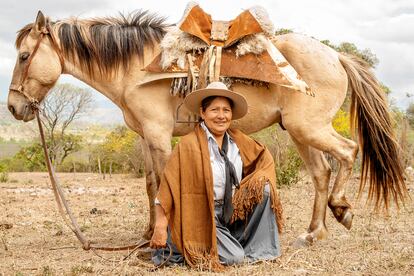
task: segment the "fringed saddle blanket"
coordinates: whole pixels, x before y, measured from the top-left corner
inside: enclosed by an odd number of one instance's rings
[[[148,72],[141,84],[156,80],[168,78],[174,78],[171,87],[171,93],[184,95],[196,89],[204,88],[209,82],[221,80],[228,85],[237,82],[260,85],[276,84],[314,96],[313,92],[270,40],[275,32],[273,25],[264,9],[256,6],[245,11],[231,21],[213,21],[211,16],[202,10],[197,3],[191,2],[187,6],[183,17],[178,24],[170,29],[161,42],[160,47],[161,51],[150,64],[146,65],[143,70]]]

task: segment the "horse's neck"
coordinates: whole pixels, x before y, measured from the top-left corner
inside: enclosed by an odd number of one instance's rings
[[[113,78],[103,78],[99,76],[99,71],[97,68],[92,72],[96,72],[94,76],[90,76],[86,71],[85,73],[77,60],[73,61],[65,58],[65,67],[62,74],[69,74],[87,84],[104,95],[112,101],[118,106],[122,106],[122,96],[128,87],[135,86],[138,81],[143,77],[144,73],[141,69],[142,67],[153,59],[157,50],[158,44],[153,48],[145,47],[144,52],[144,59],[141,63],[137,57],[132,57],[135,61],[131,62],[128,70],[126,72],[121,66],[118,70],[118,72],[113,72]]]
[[[119,80],[120,76],[118,75],[110,80],[101,79],[97,76],[91,76],[82,70],[80,65],[75,62],[69,61],[66,58],[65,63],[65,68],[62,74],[68,74],[85,83],[101,93],[112,101],[119,106],[119,95],[123,89],[119,85]]]

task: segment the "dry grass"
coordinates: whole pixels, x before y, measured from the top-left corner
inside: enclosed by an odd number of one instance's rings
[[[408,202],[406,207],[399,212],[393,211],[390,217],[374,215],[361,203],[354,203],[357,179],[351,179],[348,195],[353,203],[355,215],[353,227],[350,232],[337,223],[331,214],[327,213],[327,225],[330,232],[329,239],[318,243],[308,248],[296,249],[291,246],[296,237],[306,229],[310,219],[314,191],[311,183],[306,180],[289,189],[283,188],[281,192],[287,223],[286,231],[281,238],[283,255],[275,261],[229,268],[226,274],[233,275],[309,275],[313,274],[334,275],[409,275],[414,273],[414,231],[413,202]],[[136,275],[147,274],[151,265],[145,255],[138,258],[134,257],[124,262],[106,262],[92,252],[83,252],[74,236],[64,224],[58,213],[52,194],[48,186],[47,173],[11,173],[9,182],[0,184],[0,275],[85,275],[89,274],[110,275]],[[122,244],[138,240],[146,224],[148,216],[148,207],[144,179],[138,179],[123,175],[117,175],[104,181],[94,174],[59,174],[63,186],[81,226],[87,236],[92,239],[109,244]],[[160,270],[155,273],[161,275],[190,274],[206,274],[207,272],[196,271],[183,267],[174,267]],[[98,253],[112,260],[120,260],[126,253]],[[414,184],[410,182],[411,194],[413,198]]]

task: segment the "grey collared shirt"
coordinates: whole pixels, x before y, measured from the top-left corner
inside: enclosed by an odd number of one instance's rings
[[[201,124],[202,129],[205,131],[208,141],[208,145],[212,170],[213,177],[213,181],[214,199],[219,200],[224,199],[225,187],[225,163],[224,159],[220,154],[218,145],[215,138],[211,133],[206,126],[203,121]],[[233,164],[235,168],[237,177],[239,181],[241,181],[243,164],[241,159],[239,150],[236,144],[229,135],[226,135],[228,142],[228,147],[227,156]],[[235,188],[233,186],[233,194]]]

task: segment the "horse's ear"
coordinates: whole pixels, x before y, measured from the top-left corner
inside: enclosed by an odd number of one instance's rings
[[[47,23],[47,19],[41,11],[39,10],[37,15],[36,20],[34,24],[34,30],[39,33],[46,27]]]

